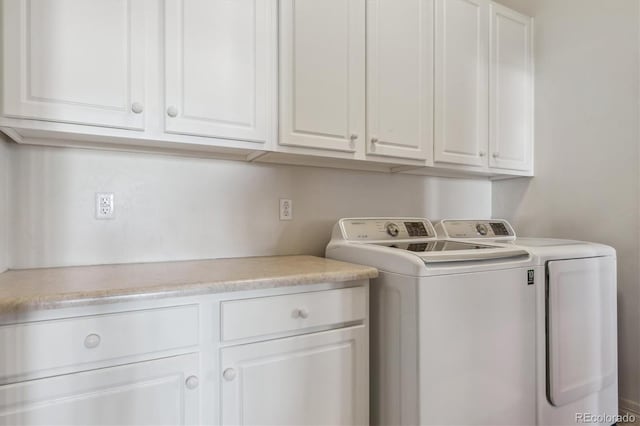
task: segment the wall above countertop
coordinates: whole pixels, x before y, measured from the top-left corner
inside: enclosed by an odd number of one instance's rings
[[[152,154],[44,147],[5,143],[0,151],[10,166],[9,211],[8,224],[10,255],[7,264],[12,269],[58,266],[145,262],[232,257],[295,254],[323,255],[334,223],[341,217],[358,216],[422,216],[432,219],[448,217],[491,217],[491,182],[487,179],[455,179],[309,167],[257,164]],[[115,220],[95,220],[95,192],[111,192],[115,194]],[[293,221],[279,221],[279,198],[291,199],[293,203]]]

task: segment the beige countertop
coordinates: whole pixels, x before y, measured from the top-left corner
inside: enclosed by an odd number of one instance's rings
[[[378,275],[377,269],[313,256],[276,256],[154,263],[89,266],[20,270],[11,270],[0,274],[0,313],[59,308],[94,304],[166,297],[188,296],[246,290],[254,290],[328,282],[338,282],[374,278]]]

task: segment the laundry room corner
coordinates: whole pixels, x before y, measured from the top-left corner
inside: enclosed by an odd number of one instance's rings
[[[600,1],[594,0],[578,1],[536,0],[528,3],[535,20],[535,100],[535,178],[493,182],[493,217],[509,219],[522,236],[550,236],[600,242],[616,247],[618,264],[618,327],[620,383],[620,407],[640,414],[640,273],[638,266],[640,257],[639,198],[640,191],[639,168],[640,113],[638,100],[640,76],[639,53],[640,3],[630,0]]]

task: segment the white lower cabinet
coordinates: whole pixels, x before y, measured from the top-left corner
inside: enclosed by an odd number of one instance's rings
[[[199,424],[199,397],[198,379],[199,361],[197,353],[146,362],[53,377],[0,386],[0,426],[21,425],[79,425],[194,425]]]
[[[368,351],[367,328],[362,326],[316,333],[295,337],[226,348],[221,351],[221,411],[222,425],[361,425],[368,424]]]
[[[29,312],[3,323],[0,311],[0,426],[25,425],[203,425],[368,425],[369,371],[368,304],[368,281],[360,280],[340,284],[324,283],[284,289],[272,289],[115,304]]]

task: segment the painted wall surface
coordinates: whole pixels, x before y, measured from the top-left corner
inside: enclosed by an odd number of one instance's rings
[[[640,356],[639,225],[639,106],[639,2],[635,0],[530,0],[505,0],[506,4],[530,13],[535,17],[536,96],[535,121],[535,178],[496,182],[493,186],[493,216],[510,219],[521,235],[569,238],[609,243],[618,250],[618,280],[620,397],[622,405],[640,412]]]
[[[9,167],[10,145],[6,142],[4,137],[0,134],[0,272],[5,271],[9,265],[9,216],[9,200],[8,196],[9,190]]]
[[[12,151],[11,268],[22,268],[69,265],[288,254],[306,254],[323,255],[333,225],[338,218],[350,216],[425,216],[431,218],[470,216],[491,217],[491,183],[485,180],[474,181],[302,167],[249,164],[237,162],[115,152],[19,146]],[[115,192],[115,220],[95,220],[94,192]],[[293,199],[294,220],[288,222],[279,220],[279,198]]]

